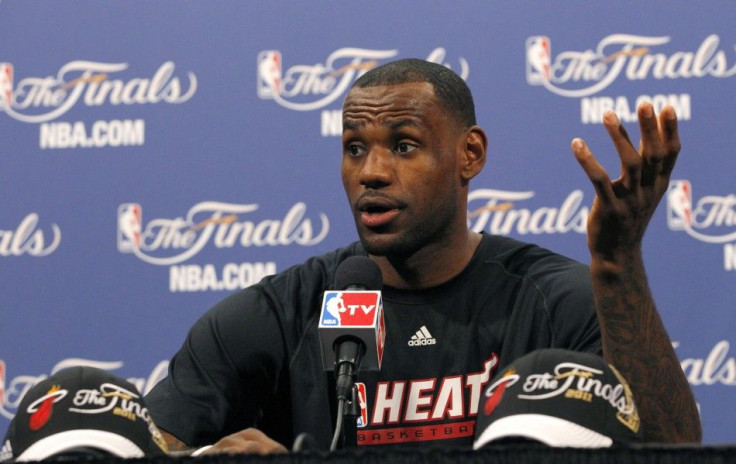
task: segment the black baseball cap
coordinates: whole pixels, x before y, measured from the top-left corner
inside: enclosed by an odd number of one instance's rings
[[[534,351],[514,361],[498,374],[484,390],[479,403],[474,445],[475,450],[501,440],[522,440],[538,442],[555,447],[604,448],[617,444],[641,442],[640,418],[629,385],[616,369],[598,355],[561,349],[550,348]]]
[[[0,451],[0,461],[38,461],[65,454],[88,451],[124,458],[138,458],[146,456],[163,455],[168,452],[167,446],[160,432],[152,420],[141,395],[133,384],[106,371],[97,368],[77,366],[62,370],[38,383],[23,396],[16,414],[11,422]]]

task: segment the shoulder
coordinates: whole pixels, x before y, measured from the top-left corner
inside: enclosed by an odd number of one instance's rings
[[[223,340],[228,338],[241,343],[243,327],[251,328],[251,333],[273,337],[278,333],[296,328],[301,330],[319,309],[323,291],[331,287],[335,270],[343,260],[363,251],[358,244],[354,243],[349,246],[310,258],[303,263],[292,266],[276,274],[264,277],[259,283],[233,293],[218,302],[202,315],[190,332],[195,336],[201,336],[209,340],[211,332],[218,332],[217,339]]]
[[[502,267],[507,275],[515,276],[520,285],[514,297],[514,307],[522,310],[525,315],[522,319],[527,321],[530,309],[537,308],[535,314],[542,315],[547,322],[546,326],[549,330],[549,346],[563,347],[580,351],[600,352],[600,337],[595,309],[590,272],[588,266],[570,258],[539,246],[506,237],[493,236],[488,239],[494,250],[488,257],[488,261]],[[529,333],[538,333],[530,329]],[[515,334],[522,333],[517,330]]]
[[[493,263],[503,268],[505,272],[522,277],[550,277],[561,274],[568,274],[585,276],[589,275],[589,267],[573,259],[537,245],[508,237],[491,235],[484,235],[482,244],[483,250],[483,259],[488,263]]]
[[[271,288],[284,289],[294,287],[314,287],[322,291],[332,286],[337,267],[348,257],[366,254],[359,242],[355,242],[347,246],[319,255],[311,257],[301,264],[294,265],[277,274],[265,277],[257,286],[264,288]]]
[[[520,290],[528,295],[536,294],[549,304],[555,304],[561,301],[569,302],[575,300],[574,306],[589,306],[592,299],[592,286],[589,267],[575,260],[537,245],[507,237],[497,236],[484,237],[485,245],[484,261],[486,266],[491,265],[498,267],[505,276],[521,283]]]
[[[366,254],[359,242],[355,242],[347,246],[319,255],[311,257],[302,263],[293,265],[278,273],[264,277],[259,283],[238,291],[229,296],[216,305],[220,307],[239,307],[265,303],[269,306],[274,307],[294,306],[302,302],[311,303],[314,298],[320,298],[323,291],[332,287],[336,270],[340,263],[351,256]]]

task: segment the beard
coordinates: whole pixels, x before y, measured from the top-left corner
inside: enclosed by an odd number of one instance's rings
[[[397,233],[383,233],[379,230],[375,231],[371,230],[365,231],[358,230],[361,243],[366,251],[371,255],[378,256],[383,256],[391,260],[405,261],[418,252],[428,247],[437,246],[441,247],[444,243],[449,243],[449,239],[454,229],[457,213],[457,206],[452,194],[438,204],[432,205],[431,213],[415,223],[408,226]],[[360,220],[358,215],[356,223]]]

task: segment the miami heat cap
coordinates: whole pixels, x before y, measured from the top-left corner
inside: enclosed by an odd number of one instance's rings
[[[153,422],[140,394],[134,385],[105,371],[89,367],[73,367],[60,371],[35,385],[23,396],[16,414],[11,422],[0,451],[0,461],[37,461],[63,454],[81,452],[89,450],[122,458],[134,458],[167,454],[167,446],[160,432]]]
[[[640,420],[630,387],[623,377],[600,357],[590,353],[583,353],[560,349],[545,349],[532,352],[516,360],[498,374],[484,390],[479,403],[474,445],[475,450],[504,439],[518,439],[535,441],[554,447],[598,448],[609,447],[616,443],[633,443],[641,441]]]

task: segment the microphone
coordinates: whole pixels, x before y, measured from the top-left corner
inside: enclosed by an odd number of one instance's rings
[[[342,394],[348,401],[353,378],[361,368],[368,370],[380,370],[385,338],[385,328],[381,295],[382,277],[380,269],[376,263],[364,256],[351,256],[341,263],[336,272],[334,286],[336,290],[325,291],[318,330],[322,349],[323,367],[325,371],[336,370],[338,389],[338,399]]]
[[[337,422],[330,450],[335,450],[341,433],[344,447],[356,447],[356,420],[360,416],[358,388],[355,384],[355,378],[362,365],[367,370],[380,370],[385,340],[385,327],[381,294],[382,276],[379,266],[368,258],[361,256],[354,256],[346,259],[337,268],[334,286],[337,290],[325,291],[322,305],[318,330],[322,350],[323,366],[326,371],[335,371],[336,381],[336,395],[338,402]]]

